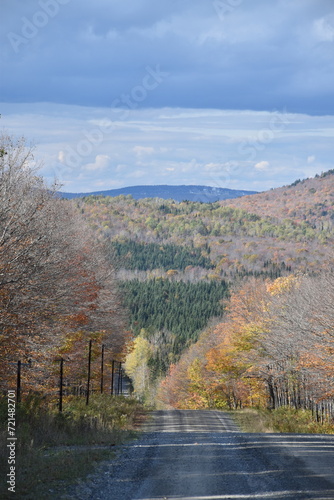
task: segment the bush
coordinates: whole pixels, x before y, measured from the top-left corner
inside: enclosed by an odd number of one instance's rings
[[[298,409],[288,407],[281,407],[270,412],[270,416],[271,424],[276,431],[284,433],[309,433],[330,434],[334,433],[334,426],[329,423],[320,423],[315,420],[310,410]]]

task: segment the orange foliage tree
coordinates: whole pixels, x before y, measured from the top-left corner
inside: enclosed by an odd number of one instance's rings
[[[294,275],[269,281],[251,279],[232,294],[228,304],[224,321],[215,327],[204,332],[197,343],[190,347],[177,364],[171,367],[169,374],[161,385],[160,396],[165,403],[178,408],[224,407],[233,408],[240,406],[275,406],[286,405],[307,408],[334,397],[334,381],[333,377],[334,359],[334,315],[332,306],[334,301],[334,273],[329,269],[316,276]],[[329,402],[324,408],[334,406]]]

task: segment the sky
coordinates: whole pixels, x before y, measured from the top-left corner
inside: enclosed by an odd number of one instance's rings
[[[41,164],[41,174],[50,182],[56,177],[66,192],[84,192],[147,184],[193,184],[261,191],[286,184],[333,168],[334,108],[334,0],[158,0],[1,0],[0,47],[0,130],[18,136],[25,136],[28,143],[35,146],[36,163]]]

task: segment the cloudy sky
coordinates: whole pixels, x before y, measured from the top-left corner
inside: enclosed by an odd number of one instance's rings
[[[201,184],[223,187],[262,190],[278,186],[333,168],[334,104],[334,0],[159,0],[1,0],[1,20],[0,33],[1,61],[0,128],[16,135],[24,135],[29,142],[36,145],[36,158],[43,162],[41,173],[49,180],[56,176],[62,183],[64,191],[81,192],[145,184]]]

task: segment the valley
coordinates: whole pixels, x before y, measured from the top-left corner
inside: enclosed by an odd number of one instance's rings
[[[98,195],[79,198],[71,201],[105,245],[111,264],[116,268],[124,303],[129,315],[129,325],[134,337],[134,350],[128,357],[125,366],[134,384],[135,392],[142,400],[160,398],[172,406],[196,408],[222,404],[232,407],[239,404],[248,405],[252,399],[261,405],[266,405],[268,377],[275,376],[276,364],[286,357],[274,340],[275,348],[271,347],[275,330],[287,328],[282,319],[277,318],[277,325],[267,317],[269,308],[277,316],[277,290],[285,291],[283,300],[296,302],[295,307],[313,309],[316,299],[305,297],[303,305],[298,306],[294,295],[304,279],[308,286],[317,290],[319,280],[326,269],[331,273],[332,249],[334,234],[334,174],[330,171],[316,177],[266,192],[212,203],[166,200],[155,198],[135,199],[128,194],[113,198]],[[290,373],[298,368],[300,354],[315,341],[305,337],[305,345],[301,346],[293,362],[287,362],[284,383],[289,394],[285,400],[293,403],[295,390],[289,381]],[[272,363],[274,373],[258,376],[265,363]],[[247,290],[249,299],[242,312],[232,304],[242,301]],[[328,343],[324,338],[323,355],[329,364]],[[229,359],[225,376],[220,375],[226,354]],[[258,337],[257,330],[261,328],[270,335],[266,339]],[[312,360],[312,374],[324,361]],[[241,366],[237,369],[227,368],[232,359]],[[318,404],[316,396],[311,396],[309,409]],[[272,403],[276,406],[279,396],[274,393]],[[321,386],[329,379],[323,373]],[[245,334],[248,341],[238,347]],[[238,352],[242,361],[238,363],[235,357]],[[251,385],[244,376],[254,378]],[[265,302],[269,304],[263,309],[258,305]],[[293,334],[299,335],[300,324]],[[331,284],[326,295],[332,294]],[[291,315],[296,313],[292,306]],[[258,349],[264,350],[260,356]]]

